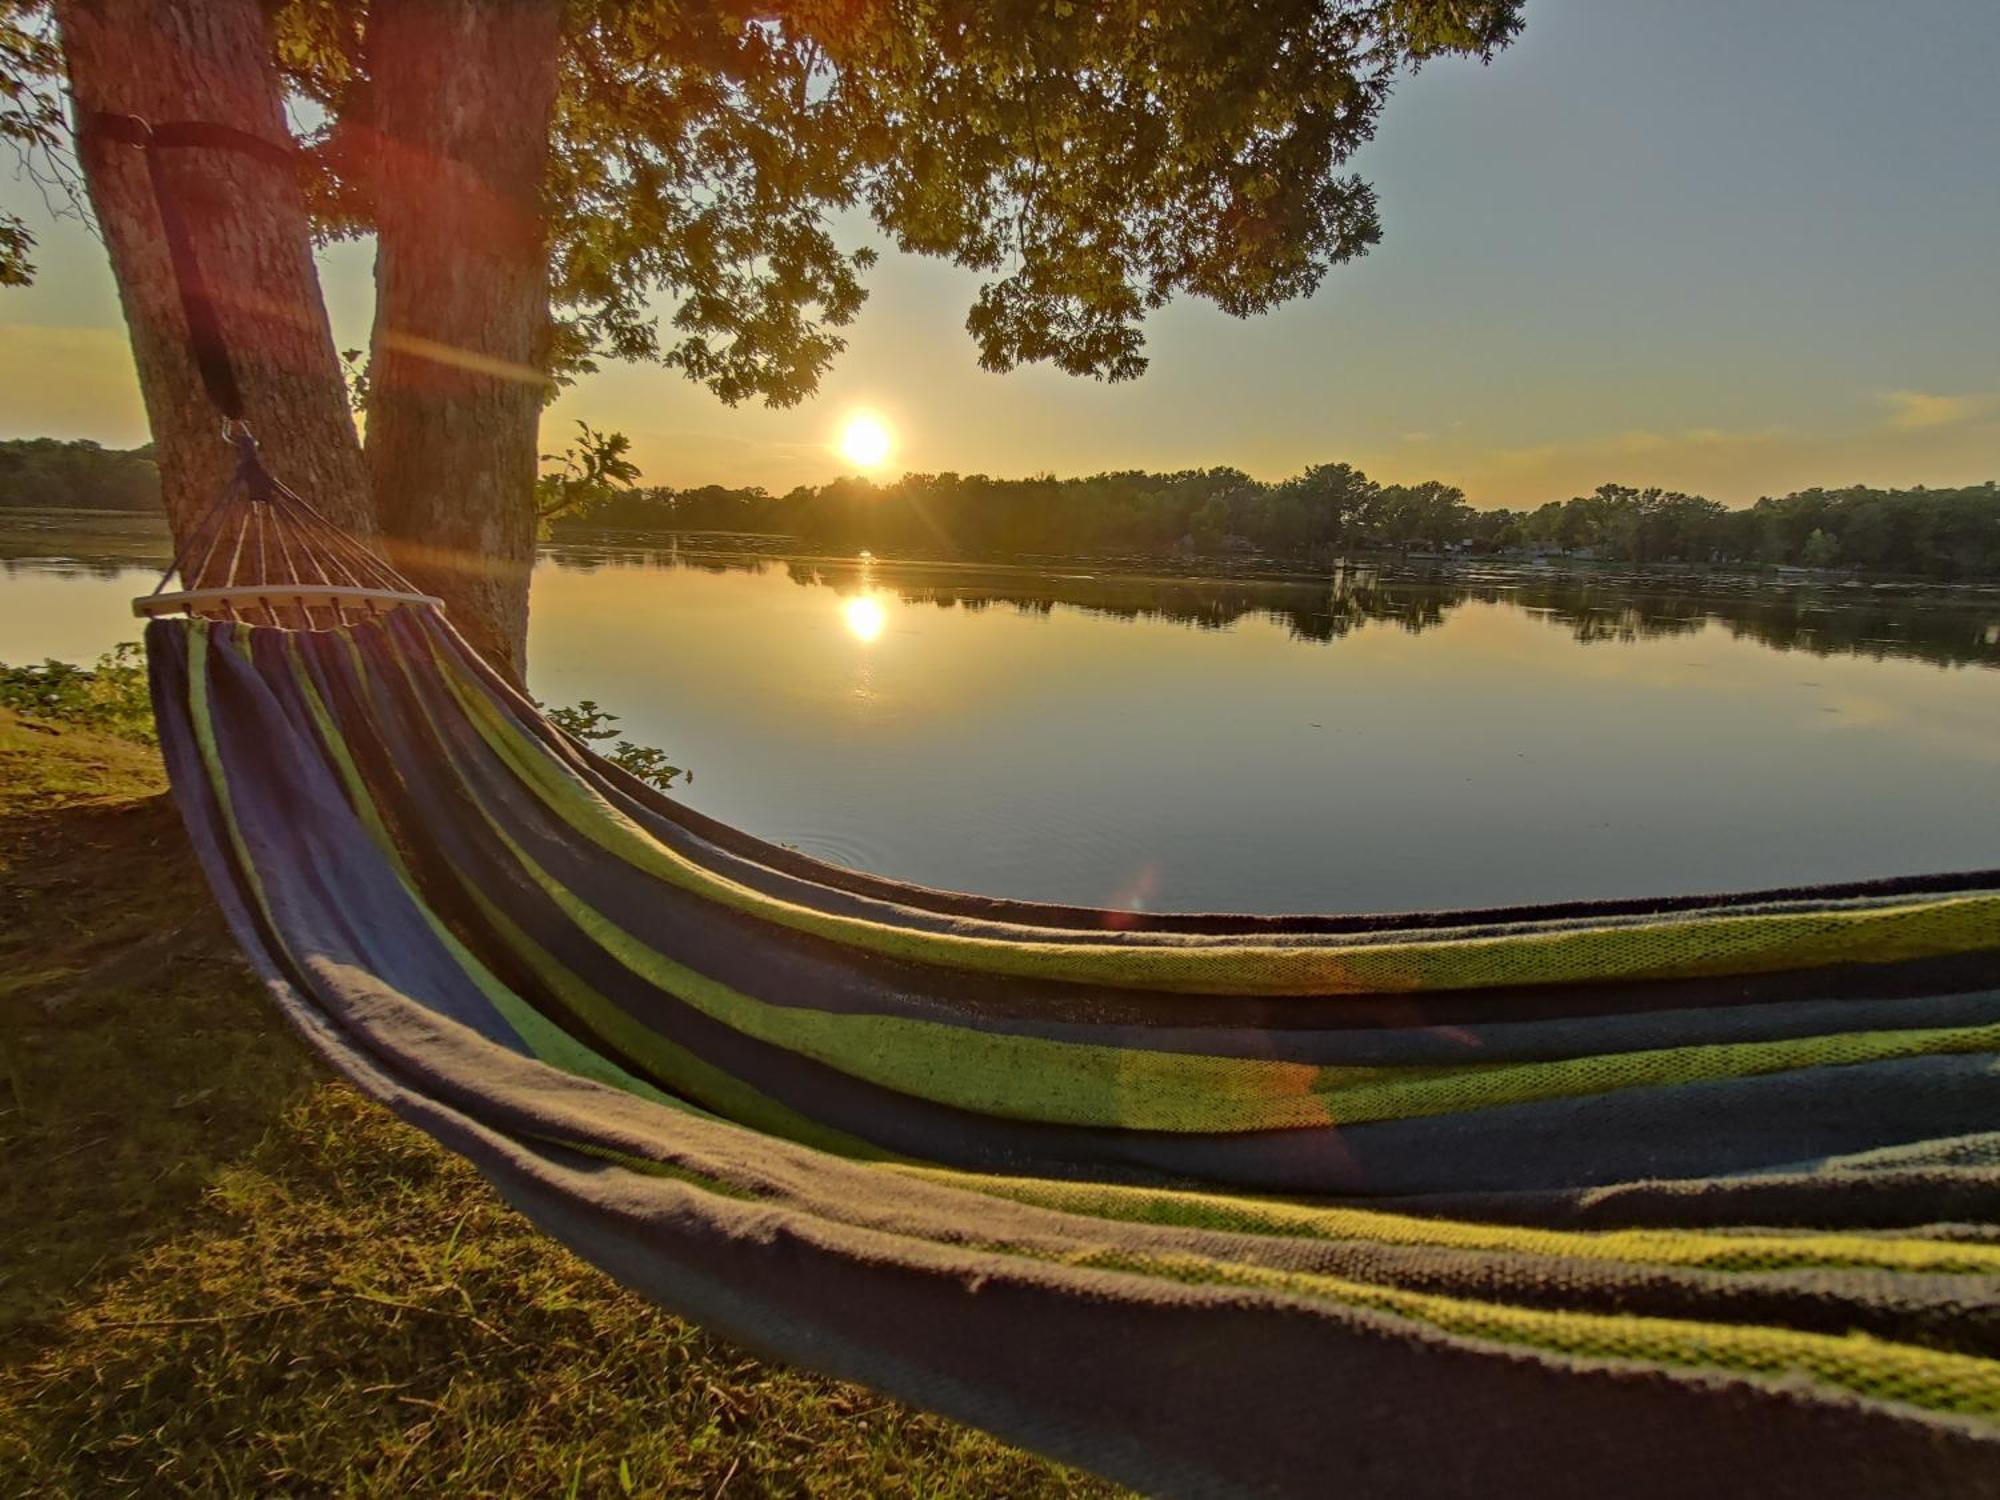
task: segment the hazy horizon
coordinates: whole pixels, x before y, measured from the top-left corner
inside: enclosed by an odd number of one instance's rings
[[[1732,504],[1817,484],[1959,485],[2000,477],[2000,191],[2000,97],[1990,86],[2000,9],[1982,0],[1925,0],[1890,12],[1855,0],[1768,0],[1754,8],[1702,0],[1666,7],[1627,0],[1531,0],[1524,38],[1490,67],[1443,63],[1404,83],[1377,139],[1353,164],[1381,193],[1386,238],[1366,260],[1335,269],[1315,297],[1246,323],[1182,302],[1151,320],[1147,377],[1110,387],[1039,369],[982,373],[962,324],[979,276],[886,250],[847,349],[815,400],[791,411],[723,407],[702,389],[659,367],[611,366],[565,393],[546,415],[547,447],[578,417],[629,433],[647,483],[759,485],[778,492],[846,469],[830,444],[841,421],[861,406],[882,412],[899,437],[885,472],[950,470],[999,476],[1232,466],[1269,480],[1321,461],[1349,461],[1385,483],[1437,478],[1461,485],[1475,504],[1523,506],[1617,482],[1692,490]],[[0,190],[41,232],[38,285],[0,293],[0,436],[85,437],[123,448],[145,440],[145,425],[104,254],[75,222],[52,222],[32,184],[8,180]],[[366,343],[371,247],[361,242],[322,255],[325,290],[342,346]]]

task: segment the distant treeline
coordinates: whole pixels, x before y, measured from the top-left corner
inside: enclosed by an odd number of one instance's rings
[[[1592,494],[1527,510],[1475,509],[1459,489],[1438,482],[1382,486],[1346,464],[1327,464],[1272,484],[1230,469],[1007,480],[952,474],[911,474],[884,484],[849,478],[775,497],[759,488],[633,489],[592,510],[583,525],[647,530],[713,530],[791,535],[814,547],[926,555],[1245,553],[1318,560],[1367,553],[1543,553],[1588,557],[1641,566],[1664,563],[1858,568],[1947,580],[2000,577],[2000,491],[1993,483],[1958,489],[1811,489],[1738,509],[1680,492],[1605,485]]]
[[[911,474],[883,484],[852,477],[775,496],[760,488],[607,488],[585,513],[557,522],[558,532],[585,526],[640,530],[710,530],[787,535],[815,548],[944,556],[1246,554],[1312,561],[1377,552],[1566,555],[1641,566],[1670,563],[1858,569],[1952,581],[2000,578],[2000,491],[1994,483],[1955,489],[1810,489],[1737,509],[1683,492],[1604,485],[1592,494],[1524,510],[1475,509],[1460,490],[1447,484],[1382,485],[1346,464],[1325,464],[1268,484],[1229,467],[1158,474],[1131,470],[1073,479]],[[135,510],[158,506],[158,477],[149,448],[115,451],[88,442],[33,439],[0,442],[0,505]]]
[[[131,450],[107,449],[93,442],[38,438],[0,441],[0,506],[137,511],[158,510],[162,502],[159,478],[151,444]]]

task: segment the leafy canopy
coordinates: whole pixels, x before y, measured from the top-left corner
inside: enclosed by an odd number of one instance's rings
[[[873,250],[840,245],[863,212],[898,247],[988,273],[966,321],[984,367],[998,371],[1031,361],[1114,381],[1142,373],[1144,317],[1185,293],[1244,317],[1311,292],[1331,267],[1363,253],[1381,237],[1374,192],[1343,165],[1371,137],[1398,75],[1444,53],[1489,58],[1520,31],[1523,0],[997,0],[808,0],[792,5],[571,0],[544,209],[551,243],[557,374],[573,374],[604,358],[656,360],[702,382],[724,401],[790,405],[812,393],[861,305]],[[276,10],[281,66],[327,122],[313,139],[315,202],[326,234],[353,234],[369,228],[370,83],[366,63],[366,6],[355,0],[283,0]]]
[[[1398,75],[1442,54],[1489,58],[1520,31],[1525,0],[810,0],[781,8],[735,0],[569,0],[543,215],[550,238],[555,374],[566,378],[606,358],[658,361],[704,383],[722,400],[790,405],[812,393],[861,305],[874,250],[839,243],[864,213],[896,246],[988,273],[966,321],[983,366],[1000,372],[1029,361],[1114,381],[1144,372],[1144,317],[1185,293],[1246,317],[1313,291],[1331,267],[1364,253],[1382,233],[1372,188],[1342,168],[1372,135]],[[338,238],[371,229],[372,104],[365,0],[276,0],[277,64],[308,108],[309,190],[321,233]],[[0,0],[0,143],[43,160],[60,150],[59,67],[45,0]],[[30,278],[32,235],[19,219],[0,215],[0,285]]]

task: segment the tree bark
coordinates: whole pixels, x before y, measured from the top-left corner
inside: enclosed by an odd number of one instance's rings
[[[560,44],[561,0],[375,0],[368,27],[374,197],[377,223],[376,314],[370,368],[366,455],[381,533],[395,563],[420,586],[444,599],[454,624],[487,659],[519,679],[525,668],[528,577],[536,538],[533,489],[538,467],[538,424],[546,393],[549,327],[547,241],[542,209]]]
[[[336,521],[366,538],[374,528],[362,457],[318,281],[304,203],[295,173],[282,165],[229,149],[179,147],[163,152],[165,172],[186,213],[195,251],[210,288],[249,419],[273,472]],[[81,119],[93,111],[137,115],[152,123],[200,121],[233,127],[279,145],[289,145],[270,38],[258,0],[59,0],[57,10],[70,86]],[[234,459],[221,437],[222,414],[211,404],[198,375],[143,152],[83,130],[78,152],[119,291],[156,450],[170,525],[179,541],[225,485]]]

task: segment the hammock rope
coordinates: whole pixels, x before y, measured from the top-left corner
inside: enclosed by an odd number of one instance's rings
[[[424,593],[269,472],[248,429],[239,423],[229,438],[239,457],[230,485],[195,521],[151,592],[134,602],[134,612],[142,617],[188,613],[308,629],[341,624],[405,604],[443,610],[443,601]]]
[[[238,479],[188,536],[143,612],[162,749],[195,851],[240,944],[300,1035],[356,1085],[473,1161],[518,1209],[627,1285],[750,1346],[876,1387],[1156,1493],[1179,1495],[2000,1495],[2000,870],[1746,894],[1374,916],[1136,915],[932,890],[820,863],[725,826],[648,788],[561,732],[461,640],[437,606],[273,478],[240,432]]]

